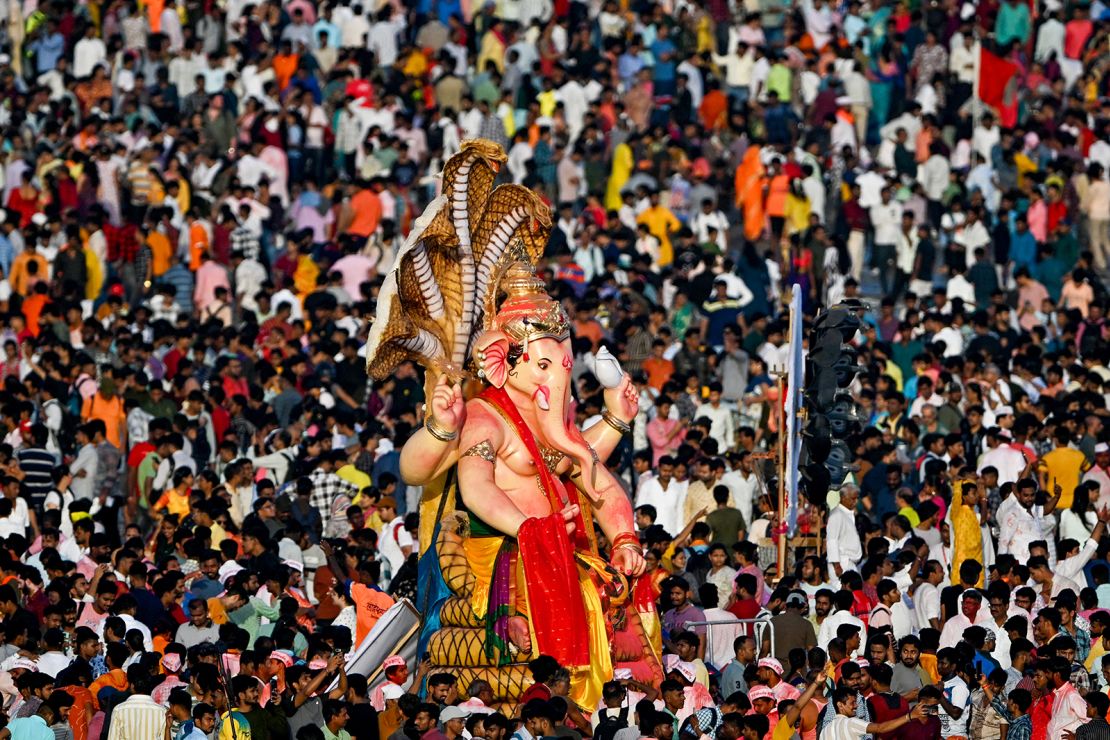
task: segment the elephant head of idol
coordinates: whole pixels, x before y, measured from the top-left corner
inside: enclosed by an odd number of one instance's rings
[[[526,263],[516,263],[508,268],[500,285],[506,296],[496,314],[488,320],[485,331],[478,337],[473,349],[475,363],[482,378],[493,386],[504,389],[526,420],[534,417],[539,441],[571,458],[583,473],[583,487],[590,498],[596,500],[597,494],[593,482],[598,464],[596,454],[583,437],[575,422],[572,407],[572,385],[573,353],[570,338],[570,321],[561,304],[548,295],[543,284]]]

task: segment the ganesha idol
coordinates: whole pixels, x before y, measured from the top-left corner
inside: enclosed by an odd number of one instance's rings
[[[442,195],[417,222],[383,287],[367,357],[370,374],[383,378],[401,359],[414,358],[426,368],[428,399],[424,425],[401,448],[401,473],[407,484],[423,486],[419,605],[426,619],[421,641],[436,670],[457,673],[463,690],[477,677],[489,681],[500,701],[510,708],[531,681],[525,664],[536,655],[550,655],[571,672],[571,698],[582,710],[594,711],[615,666],[628,667],[644,682],[661,679],[657,645],[648,635],[630,599],[634,581],[645,569],[628,496],[604,464],[637,413],[637,395],[627,375],[620,374],[604,393],[606,408],[601,420],[584,431],[575,426],[570,322],[561,304],[550,298],[534,271],[551,227],[547,207],[530,190],[514,185],[491,186],[505,153],[488,141],[467,142],[445,167]],[[609,559],[600,558],[596,530],[608,541]]]

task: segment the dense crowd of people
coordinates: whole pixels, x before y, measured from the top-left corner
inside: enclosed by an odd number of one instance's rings
[[[530,740],[549,737],[842,740],[846,738],[1110,739],[1110,429],[1106,270],[1110,247],[1110,11],[1102,1],[951,0],[928,2],[529,0],[345,0],[6,2],[0,26],[0,381],[0,740]],[[468,138],[492,139],[508,153],[499,180],[533,187],[551,206],[553,225],[542,274],[573,317],[577,414],[582,426],[598,423],[605,405],[592,363],[602,346],[616,354],[640,391],[639,415],[609,463],[627,487],[650,571],[634,585],[634,609],[661,623],[665,680],[648,686],[618,671],[597,708],[569,702],[570,670],[541,655],[529,663],[534,684],[517,703],[502,703],[492,687],[393,656],[367,673],[347,672],[346,659],[396,600],[416,600],[420,490],[400,479],[399,449],[424,420],[423,370],[406,361],[385,381],[367,379],[364,346],[382,281],[417,216],[438,192],[443,164]],[[851,387],[864,427],[846,440],[858,463],[847,484],[798,517],[805,541],[779,573],[776,554],[783,528],[772,456],[784,425],[778,377],[788,361],[786,293],[800,286],[807,316],[844,301],[867,300],[854,344],[862,371]]]

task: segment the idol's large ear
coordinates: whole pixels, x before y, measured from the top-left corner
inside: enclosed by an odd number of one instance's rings
[[[474,360],[484,380],[495,387],[500,388],[504,385],[508,376],[509,366],[508,362],[509,338],[504,332],[490,330],[482,333],[477,339],[474,346]]]

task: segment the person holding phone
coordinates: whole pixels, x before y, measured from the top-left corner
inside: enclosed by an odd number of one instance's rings
[[[831,700],[836,709],[836,715],[821,733],[822,740],[856,740],[866,734],[878,735],[895,732],[909,723],[925,716],[925,705],[920,703],[904,715],[882,722],[869,722],[855,716],[858,690],[842,685],[834,691]]]

